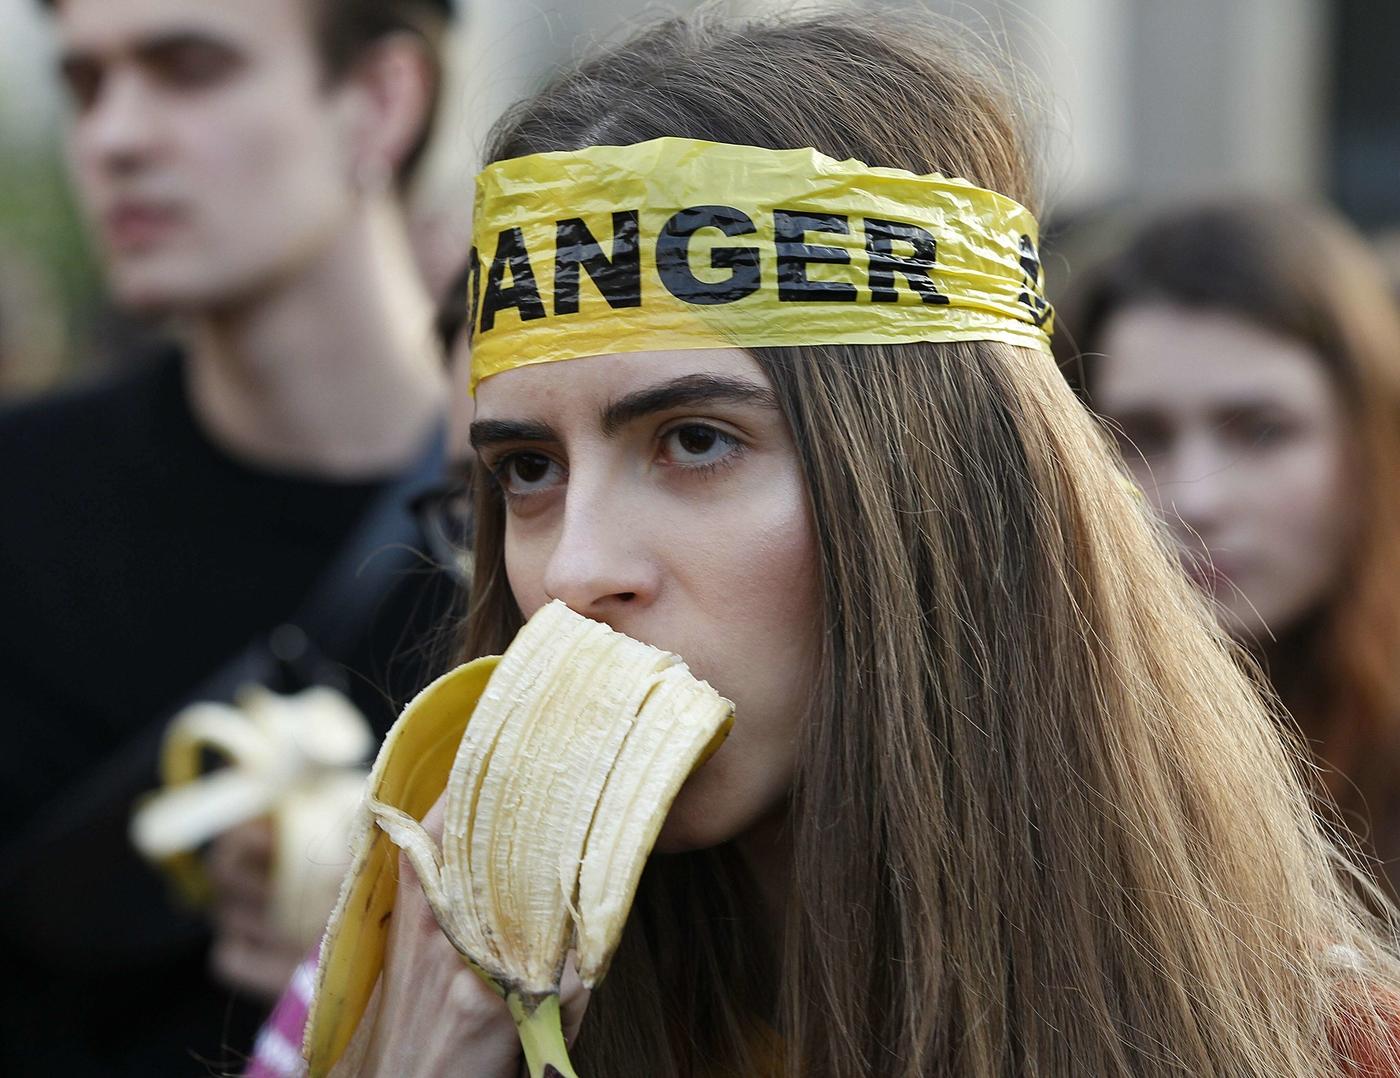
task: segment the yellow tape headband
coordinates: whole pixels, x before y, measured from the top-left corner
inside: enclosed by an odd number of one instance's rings
[[[497,162],[477,177],[471,283],[472,389],[485,377],[520,366],[604,354],[665,349],[992,340],[1049,351],[1052,311],[1044,297],[1036,219],[1015,201],[962,180],[835,160],[810,149],[776,150],[662,137],[635,145],[538,154]]]

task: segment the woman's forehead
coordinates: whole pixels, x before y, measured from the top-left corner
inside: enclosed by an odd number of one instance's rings
[[[475,416],[477,420],[525,413],[595,411],[612,401],[663,384],[707,378],[749,383],[771,392],[771,383],[753,356],[741,348],[618,353],[516,367],[483,380],[477,387]]]
[[[1138,407],[1168,401],[1206,406],[1231,401],[1270,400],[1302,406],[1326,406],[1335,396],[1331,377],[1319,355],[1308,345],[1231,312],[1154,305],[1129,308],[1114,316],[1106,326],[1101,347],[1107,359],[1102,365],[1097,392],[1102,407],[1111,412],[1128,404]]]

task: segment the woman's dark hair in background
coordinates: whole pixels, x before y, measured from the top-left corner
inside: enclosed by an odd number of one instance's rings
[[[1140,229],[1121,252],[1082,275],[1060,300],[1058,350],[1066,376],[1093,408],[1106,328],[1113,317],[1129,308],[1159,304],[1235,316],[1307,347],[1320,360],[1341,397],[1354,441],[1356,526],[1336,587],[1315,610],[1292,626],[1277,626],[1278,640],[1256,647],[1274,687],[1331,773],[1325,779],[1343,811],[1364,835],[1368,816],[1375,852],[1387,860],[1400,856],[1400,323],[1382,267],[1359,235],[1333,214],[1314,207],[1270,199],[1239,197],[1196,203],[1159,216]]]

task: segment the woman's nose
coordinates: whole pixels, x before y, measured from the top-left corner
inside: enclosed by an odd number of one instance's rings
[[[543,583],[547,596],[559,599],[581,614],[605,621],[618,614],[649,605],[656,597],[660,577],[648,538],[647,513],[629,511],[623,500],[571,482],[560,532],[546,566]]]
[[[1181,440],[1167,459],[1154,463],[1154,470],[1159,499],[1173,522],[1179,522],[1204,538],[1217,529],[1237,494],[1238,464],[1217,440],[1205,437],[1192,437]]]

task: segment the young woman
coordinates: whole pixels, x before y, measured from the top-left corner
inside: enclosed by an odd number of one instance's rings
[[[583,1076],[1284,1075],[1396,1074],[1389,999],[1398,979],[1389,939],[1358,910],[1343,861],[1317,827],[1288,749],[1117,470],[1120,462],[1047,355],[1026,153],[1009,102],[931,34],[880,20],[823,18],[768,26],[671,22],[558,79],[500,126],[478,200],[473,355],[477,386],[473,437],[483,469],[466,656],[501,651],[527,615],[551,598],[680,655],[738,705],[734,733],[676,800],[610,973],[591,998],[568,994],[574,1060]],[[520,1058],[511,1019],[438,932],[405,866],[375,1022],[358,1073],[516,1075]]]
[[[1083,363],[1067,362],[1123,444],[1125,459],[1171,531],[1187,569],[1214,599],[1222,625],[1260,659],[1280,696],[1321,760],[1329,790],[1381,863],[1393,894],[1400,886],[1400,322],[1379,263],[1349,226],[1317,208],[1255,199],[1232,199],[1188,206],[1146,224],[1118,256],[1089,272],[1066,312],[1062,347],[1083,350]]]

